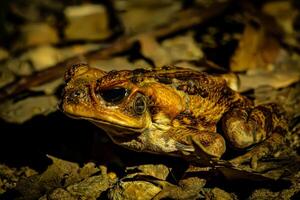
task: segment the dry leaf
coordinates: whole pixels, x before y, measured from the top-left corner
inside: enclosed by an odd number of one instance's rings
[[[20,199],[26,200],[27,199],[37,199],[41,196],[41,199],[48,199],[48,195],[47,196],[43,196],[46,192],[51,197],[51,196],[55,199],[61,199],[64,197],[68,197],[72,196],[77,198],[74,199],[95,199],[99,197],[102,192],[106,190],[114,184],[117,178],[115,174],[111,172],[107,174],[107,170],[105,166],[96,167],[94,163],[88,163],[81,168],[77,165],[79,164],[56,158],[52,156],[47,156],[54,162],[40,175],[32,176],[19,182],[15,189],[23,195]]]
[[[180,61],[186,61],[199,60],[203,57],[203,53],[196,43],[193,37],[193,34],[190,33],[183,36],[178,36],[174,38],[164,40],[160,45],[155,38],[144,35],[139,38],[139,40],[141,47],[141,51],[144,56],[148,58],[154,62],[155,67],[159,67]]]
[[[99,4],[84,4],[82,5],[70,6],[65,9],[65,15],[68,23],[64,31],[67,40],[96,40],[109,38],[108,37],[112,34],[109,28],[108,15],[105,7]]]
[[[99,68],[100,69],[105,71],[118,70],[131,70],[139,68],[151,68],[151,66],[143,60],[138,60],[132,63],[128,61],[127,57],[115,57],[110,59],[104,60],[94,60],[89,63],[91,67]]]
[[[172,60],[172,62],[180,60],[184,60],[188,61],[193,60],[200,60],[204,56],[202,51],[199,46],[196,42],[194,38],[192,33],[188,33],[188,34],[182,36],[178,36],[173,38],[164,40],[162,43],[162,47],[167,51],[170,56]]]
[[[286,87],[300,80],[300,56],[289,55],[286,51],[281,51],[280,55],[276,63],[274,63],[274,69],[271,71],[258,70],[260,69],[248,71],[247,74],[239,74],[240,81],[240,85],[239,92],[245,91],[250,89],[254,89],[263,86],[270,86],[276,89]]]
[[[133,176],[138,175],[148,175],[162,180],[166,180],[166,179],[170,172],[170,169],[166,166],[162,164],[155,164],[157,165],[151,164],[146,164],[144,165],[135,166],[131,167],[127,167],[126,170],[127,173],[131,171],[139,171],[141,172],[134,173]]]
[[[9,52],[5,49],[0,47],[0,61],[7,59],[8,59],[10,55],[9,56]]]
[[[17,102],[10,100],[0,104],[0,118],[1,118],[6,121],[12,123],[19,123],[19,124],[23,123],[28,120],[37,115],[46,115],[57,110],[58,99],[53,95],[46,95],[44,96],[30,97],[23,100],[21,100]]]
[[[155,67],[161,67],[165,65],[170,64],[172,61],[172,59],[166,49],[165,49],[157,42],[155,38],[147,36],[148,35],[144,35],[140,37],[139,40],[141,47],[141,51],[143,55],[147,58],[148,58],[154,62]]]
[[[276,39],[268,35],[263,27],[254,27],[248,24],[245,28],[244,32],[239,42],[239,45],[231,59],[230,66],[231,71],[245,71],[251,69],[272,70],[274,66],[272,65],[277,61],[280,51],[280,47]]]
[[[284,35],[284,40],[289,44],[293,45],[297,45],[298,44],[296,31],[294,29],[294,23],[296,19],[297,21],[297,17],[299,14],[299,9],[298,9],[293,5],[292,1],[286,1],[280,0],[282,1],[271,1],[264,4],[262,8],[262,11],[268,15],[272,16],[276,20],[277,24],[281,27],[285,34]]]
[[[300,116],[300,82],[296,83],[291,86],[286,88],[278,89],[273,88],[270,86],[263,86],[255,89],[254,93],[255,97],[255,105],[259,105],[264,104],[271,103],[275,102],[283,107],[292,118],[295,118]]]
[[[246,91],[248,90],[257,88],[261,86],[271,86],[275,88],[281,88],[286,87],[293,83],[297,82],[300,78],[300,73],[298,72],[266,72],[264,73],[257,74],[251,75],[239,74],[240,84],[241,82],[240,87],[238,90],[240,92]]]
[[[171,1],[167,0],[155,1],[143,1],[141,4],[141,1],[129,1],[119,0],[115,1],[115,5],[116,9],[120,11],[119,14],[122,23],[125,27],[125,32],[128,34],[133,34],[147,31],[151,30],[155,27],[164,25],[170,23],[174,17],[181,7],[181,1]]]

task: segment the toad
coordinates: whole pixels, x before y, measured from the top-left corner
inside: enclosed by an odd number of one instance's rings
[[[249,162],[255,167],[259,159],[272,154],[284,143],[284,136],[287,131],[287,124],[284,112],[277,104],[269,104],[254,106],[250,100],[228,87],[225,80],[219,76],[210,75],[206,73],[183,68],[166,66],[159,69],[148,70],[144,69],[126,70],[105,72],[97,68],[92,68],[85,64],[78,64],[69,68],[65,75],[65,85],[61,106],[62,111],[71,117],[90,121],[105,131],[115,143],[127,148],[138,151],[187,157],[191,157],[196,154],[193,141],[195,141],[204,153],[211,158],[220,159],[227,149],[238,150],[247,149],[246,153],[231,159],[231,163],[238,164]]]

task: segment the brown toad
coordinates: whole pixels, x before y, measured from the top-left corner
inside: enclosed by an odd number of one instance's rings
[[[234,149],[243,149],[253,147],[248,152],[232,160],[233,163],[242,163],[250,160],[254,166],[258,159],[275,152],[283,142],[284,135],[287,130],[286,120],[284,114],[276,104],[268,104],[255,107],[251,101],[228,87],[225,80],[218,76],[213,76],[203,72],[199,72],[188,69],[172,67],[164,67],[160,69],[150,70],[140,69],[105,72],[95,68],[91,68],[85,64],[79,64],[72,67],[66,72],[65,79],[66,83],[61,108],[64,113],[75,118],[88,120],[105,130],[115,143],[134,150],[154,153],[175,155],[192,157],[195,153],[191,139],[197,143],[205,154],[214,158],[220,158],[226,150],[226,146],[230,146]],[[217,131],[218,124],[222,128]]]

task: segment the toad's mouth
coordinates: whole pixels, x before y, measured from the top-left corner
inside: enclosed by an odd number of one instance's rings
[[[144,131],[145,131],[146,128],[142,127],[144,128],[133,127],[120,124],[113,123],[103,120],[96,118],[79,116],[74,114],[66,113],[65,114],[69,117],[75,119],[81,119],[86,120],[91,122],[97,126],[106,130],[110,130],[116,129],[123,132],[119,134],[125,134],[130,132],[133,133],[140,133]],[[112,131],[108,131],[110,132]]]

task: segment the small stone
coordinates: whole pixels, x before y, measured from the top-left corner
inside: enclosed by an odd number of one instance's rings
[[[12,71],[11,71],[5,66],[0,66],[0,88],[14,81],[15,80],[15,76]]]
[[[125,182],[121,181],[115,187],[110,190],[108,195],[110,199],[114,200],[129,199],[139,199],[148,200],[153,199],[153,197],[161,191],[161,188],[153,184],[146,181],[129,181]]]
[[[213,188],[213,190],[212,188],[208,194],[207,192],[208,198],[208,199],[213,200],[236,200],[237,198],[238,197],[234,194],[229,193],[219,188]]]
[[[7,63],[7,67],[16,74],[20,76],[29,75],[33,73],[34,72],[43,70],[52,66],[56,64],[64,59],[64,57],[61,53],[61,50],[60,50],[49,45],[43,45],[26,52],[17,58],[8,61]]]
[[[10,167],[6,165],[2,164],[0,164],[0,195],[7,191],[8,190],[14,189],[20,180],[32,176],[36,175],[37,173],[36,171],[28,167],[22,167],[19,169]]]
[[[7,59],[9,56],[9,52],[6,50],[2,48],[0,48],[0,61],[3,60]]]
[[[24,178],[25,176],[26,178],[31,176],[36,175],[39,173],[33,169],[32,169],[27,166],[23,166],[25,167],[21,167],[19,174],[23,174]]]
[[[15,58],[17,59],[12,59],[7,61],[6,64],[7,68],[15,74],[19,76],[24,76],[31,75],[34,71],[33,66],[28,62],[30,61],[22,59],[18,58]]]
[[[88,5],[74,6],[70,6],[65,9],[65,14],[68,24],[64,31],[66,39],[71,40],[93,40],[106,39],[111,35],[111,31],[109,29],[109,25],[107,12],[104,6],[100,5],[92,4],[86,4]]]
[[[41,46],[29,51],[23,55],[22,55],[21,59],[24,60],[29,60],[32,64],[35,70],[36,71],[40,71],[45,69],[56,64],[57,63],[62,60],[62,56],[60,55],[60,51],[57,49],[48,45],[44,45],[46,46]]]
[[[57,32],[54,28],[49,25],[45,23],[28,23],[30,24],[26,24],[21,27],[22,41],[19,45],[24,48],[24,47],[41,45],[46,44],[54,44],[58,42],[59,40]]]

